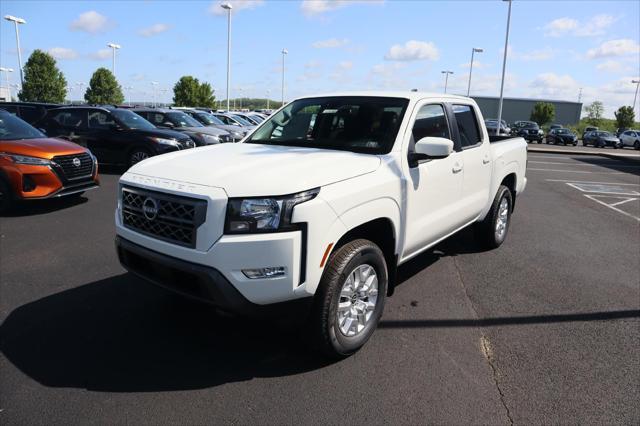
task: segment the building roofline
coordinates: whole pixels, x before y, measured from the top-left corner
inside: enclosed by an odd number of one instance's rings
[[[569,101],[563,100],[546,99],[534,98],[528,98],[508,97],[504,97],[504,100],[536,102],[562,103],[578,105],[582,105],[582,102]],[[482,99],[499,100],[499,97],[495,96],[478,96],[472,95],[471,98],[476,99]]]

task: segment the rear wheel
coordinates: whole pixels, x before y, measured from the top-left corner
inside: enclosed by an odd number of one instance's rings
[[[634,149],[639,150],[640,150],[640,141],[635,141],[634,145]]]
[[[338,359],[346,357],[356,352],[366,343],[376,329],[384,308],[388,279],[387,265],[383,253],[377,245],[365,239],[357,239],[337,249],[331,256],[324,272],[315,296],[311,320],[315,345],[329,357]]]
[[[10,211],[13,205],[13,195],[9,186],[4,180],[5,179],[0,178],[0,213],[5,213]]]
[[[508,232],[513,202],[511,191],[505,186],[501,184],[495,197],[490,210],[484,220],[475,225],[476,238],[481,245],[491,249],[499,247],[504,241]]]

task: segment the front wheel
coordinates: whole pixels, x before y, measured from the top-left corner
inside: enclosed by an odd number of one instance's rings
[[[128,165],[131,166],[135,165],[139,162],[151,157],[150,153],[147,149],[143,148],[136,148],[130,153],[128,161]]]
[[[511,191],[505,186],[501,184],[495,197],[490,210],[484,220],[475,225],[476,236],[479,243],[483,246],[491,249],[499,247],[504,241],[508,232],[509,228],[513,202]]]
[[[331,255],[317,290],[315,297],[311,320],[315,345],[330,358],[338,359],[347,357],[359,350],[369,339],[375,330],[383,312],[388,282],[388,273],[385,258],[379,247],[372,242],[364,239],[357,239],[346,244],[339,248]]]
[[[640,150],[640,141],[635,141],[634,145],[634,149],[639,150]]]

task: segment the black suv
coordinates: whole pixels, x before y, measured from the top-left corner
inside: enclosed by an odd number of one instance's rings
[[[43,117],[48,110],[60,107],[63,105],[56,104],[32,102],[0,102],[0,109],[3,109],[10,113],[15,115],[28,123],[32,125]]]
[[[536,122],[530,121],[519,121],[514,124],[516,136],[522,137],[528,142],[536,141],[538,143],[542,143],[544,135],[544,133]]]
[[[187,135],[195,142],[197,146],[204,146],[235,141],[232,136],[226,131],[218,128],[205,126],[192,117],[179,110],[160,108],[134,108],[132,111],[144,118],[157,127],[175,130]]]
[[[63,107],[50,110],[35,126],[42,129],[51,137],[58,137],[72,141],[90,149],[101,164],[114,164],[130,166],[142,160],[154,155],[195,147],[194,143],[189,137],[178,132],[158,129],[140,116],[127,109],[111,107],[78,106],[80,107]]]

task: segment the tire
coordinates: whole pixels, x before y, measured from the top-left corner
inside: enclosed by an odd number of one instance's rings
[[[489,212],[483,221],[476,224],[475,229],[476,237],[479,243],[484,247],[491,249],[498,248],[505,240],[509,229],[512,209],[513,205],[513,200],[511,192],[505,185],[500,185]],[[501,223],[501,231],[498,230],[499,220]]]
[[[14,202],[13,204],[14,199],[13,194],[9,186],[2,177],[0,179],[0,213],[7,213],[13,208]]]
[[[634,149],[639,150],[640,150],[640,141],[635,141],[634,146],[633,144],[634,148]]]
[[[384,254],[376,244],[364,239],[357,239],[346,244],[336,250],[330,257],[317,290],[310,319],[312,330],[313,345],[330,358],[337,359],[348,357],[360,349],[369,339],[375,330],[383,312],[388,282],[388,272]],[[373,271],[377,282],[377,293],[371,291],[366,297],[362,296],[366,290],[355,292],[348,287],[368,284],[370,278]],[[367,277],[361,285],[363,276]],[[374,284],[369,282],[370,289]],[[368,304],[374,303],[373,308]],[[375,300],[371,301],[375,294]]]
[[[130,167],[145,159],[146,159],[152,156],[152,155],[148,149],[144,148],[134,148],[130,153],[128,157],[128,166]]]

